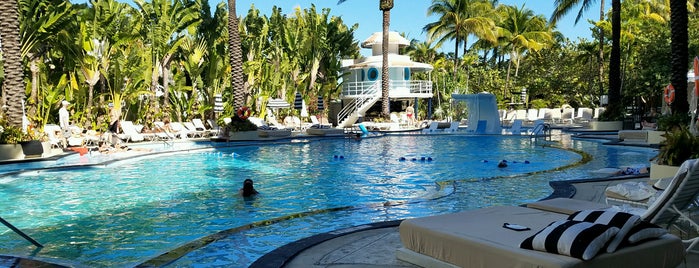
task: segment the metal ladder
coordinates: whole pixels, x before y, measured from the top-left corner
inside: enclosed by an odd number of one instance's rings
[[[8,227],[10,229],[24,238],[28,241],[35,245],[37,247],[42,248],[43,246],[35,240],[5,220],[1,217],[0,218],[0,222],[4,225]]]
[[[544,123],[536,125],[533,129],[531,133],[529,134],[532,139],[534,142],[534,144],[538,144],[538,142],[539,138],[543,136],[545,141],[550,141],[551,139],[551,129],[549,124]],[[538,134],[541,133],[541,135]]]

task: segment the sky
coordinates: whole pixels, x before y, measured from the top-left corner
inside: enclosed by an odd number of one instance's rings
[[[273,6],[280,7],[285,14],[292,14],[296,7],[307,8],[314,4],[319,12],[323,8],[331,8],[330,16],[341,16],[343,20],[348,26],[358,22],[359,27],[355,32],[355,38],[360,42],[366,40],[372,33],[382,31],[382,14],[379,8],[379,0],[347,0],[339,6],[336,0],[236,0],[238,17],[244,15],[253,4],[262,14],[269,15]],[[394,7],[391,11],[391,19],[390,30],[405,33],[408,39],[427,40],[427,35],[421,30],[426,24],[436,21],[437,17],[428,17],[426,13],[432,1],[426,0],[394,0]],[[572,11],[560,20],[557,26],[559,31],[568,38],[574,41],[580,38],[592,39],[588,19],[597,20],[599,16],[599,5],[593,5],[584,15],[582,19],[575,25],[574,21],[580,6],[575,7]],[[548,19],[554,8],[554,0],[500,0],[499,4],[513,5],[530,9]],[[444,45],[439,51],[446,52],[453,52],[453,43]],[[212,7],[225,0],[209,0]],[[368,49],[364,49],[360,52],[364,55],[371,53]],[[74,3],[83,3],[88,0],[73,0]],[[604,10],[610,9],[610,1],[606,1],[608,6]],[[133,3],[129,0],[124,0],[120,2]]]

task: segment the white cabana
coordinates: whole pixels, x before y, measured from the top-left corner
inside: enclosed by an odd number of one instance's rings
[[[501,128],[500,119],[497,107],[496,96],[490,93],[484,92],[485,93],[471,94],[452,94],[452,101],[462,101],[466,102],[468,109],[468,121],[469,123],[467,129],[470,132],[475,132],[479,121],[484,119],[487,123],[484,134],[501,134]]]

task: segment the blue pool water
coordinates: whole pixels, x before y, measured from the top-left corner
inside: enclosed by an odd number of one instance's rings
[[[553,172],[540,172],[575,163],[582,159],[579,154],[566,150],[533,146],[528,138],[491,136],[388,136],[357,141],[349,139],[326,139],[280,144],[203,149],[177,154],[137,158],[102,166],[83,167],[64,171],[41,170],[0,177],[0,215],[44,244],[44,248],[36,251],[33,246],[9,230],[0,229],[0,254],[30,256],[90,266],[134,266],[200,237],[248,224],[296,214],[336,208],[340,209],[290,219],[239,232],[190,253],[173,263],[172,267],[211,263],[244,268],[262,255],[286,243],[315,234],[360,224],[444,213],[499,204],[517,204],[542,198],[552,193],[547,181],[591,177],[589,170],[605,167],[645,163],[655,154],[653,150],[604,146],[597,142],[567,141],[564,145],[584,151],[594,156],[592,161],[581,166]],[[238,197],[237,192],[245,178],[252,178],[261,194],[251,200]],[[503,159],[510,161],[508,168],[496,168],[497,162]],[[382,206],[386,202],[403,205]]]

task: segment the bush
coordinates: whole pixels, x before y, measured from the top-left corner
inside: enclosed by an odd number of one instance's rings
[[[253,131],[257,130],[257,126],[247,119],[243,119],[239,118],[236,114],[231,119],[231,123],[227,124],[228,131],[236,132],[245,131]]]
[[[23,133],[22,128],[7,124],[7,122],[3,120],[0,120],[0,144],[16,144],[21,142],[28,141],[34,139],[30,135]]]
[[[659,153],[656,157],[657,163],[661,165],[680,166],[685,161],[689,159],[699,158],[699,139],[690,132],[687,126],[680,126],[668,131],[664,134],[665,140],[660,143]]]

